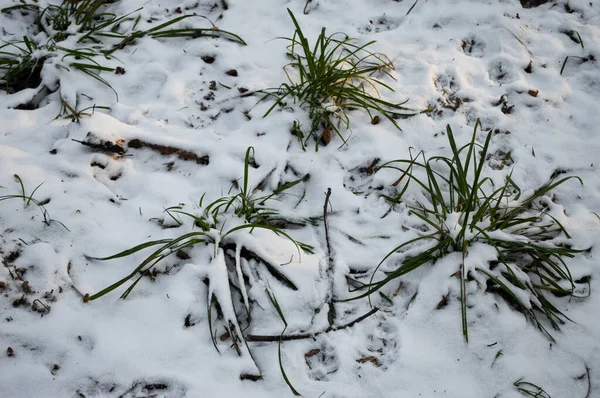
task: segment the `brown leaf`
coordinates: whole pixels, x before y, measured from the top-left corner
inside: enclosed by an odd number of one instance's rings
[[[331,140],[331,131],[332,129],[330,125],[327,125],[323,132],[323,133],[321,136],[321,142],[323,146],[325,146],[329,144]]]
[[[539,95],[539,90],[528,90],[528,94],[533,97],[537,97],[538,93]]]
[[[21,288],[22,292],[26,294],[31,294],[32,292],[32,290],[30,286],[28,281],[23,281]]]
[[[378,367],[382,366],[381,365],[378,359],[374,356],[366,356],[357,360],[357,362],[362,363],[369,362],[373,364],[373,366]]]
[[[315,355],[316,355],[321,352],[321,350],[316,348],[309,351],[305,354],[305,358],[309,358]]]
[[[13,357],[15,355],[14,352],[14,351],[12,347],[8,347],[6,351],[8,357]]]
[[[230,337],[230,335],[229,331],[227,331],[219,337],[220,341],[225,342],[223,341],[227,341]]]
[[[448,294],[447,294],[443,296],[441,301],[438,304],[435,309],[436,310],[440,310],[447,306],[448,302]]]
[[[366,167],[361,167],[359,168],[359,172],[369,175],[373,175],[375,173],[377,164],[379,163],[381,159],[380,158],[376,158]]]

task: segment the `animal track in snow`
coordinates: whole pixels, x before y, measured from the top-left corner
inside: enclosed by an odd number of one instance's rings
[[[106,184],[110,181],[116,181],[121,177],[123,168],[121,164],[109,157],[104,155],[95,155],[89,165],[93,168],[93,175],[95,179],[104,184]]]
[[[488,71],[490,79],[499,84],[505,84],[513,82],[518,78],[517,74],[513,65],[509,62],[505,60],[501,59],[497,59],[489,63]]]
[[[113,382],[103,382],[90,378],[86,386],[84,386],[76,391],[76,397],[85,398],[97,398],[111,396],[109,397],[130,398],[155,397],[156,398],[177,398],[186,396],[186,390],[183,386],[163,380],[154,380],[136,381],[129,387],[121,386]]]
[[[320,348],[315,348],[305,353],[305,358],[306,364],[310,370],[309,375],[310,378],[318,381],[325,381],[329,380],[329,375],[335,373],[339,368],[339,362],[335,354],[335,348],[327,343],[323,343]]]
[[[386,320],[382,320],[377,326],[375,330],[367,338],[369,342],[367,348],[370,354],[362,357],[359,361],[359,363],[364,363],[369,362],[378,367],[383,367],[385,370],[385,365],[395,361],[399,343],[398,342],[398,333],[396,327]]]
[[[449,94],[453,94],[460,89],[460,87],[455,78],[452,74],[441,74],[436,77],[434,81],[434,85],[438,91]]]
[[[369,194],[373,188],[371,184],[373,180],[373,176],[381,160],[377,157],[372,160],[362,165],[349,170],[344,179],[344,187],[356,195]]]
[[[461,46],[466,55],[474,57],[481,58],[485,55],[485,51],[486,45],[484,41],[478,37],[472,34],[471,34],[462,40]]]
[[[365,24],[361,26],[357,29],[359,33],[367,34],[370,33],[377,33],[392,30],[397,28],[401,24],[402,20],[401,18],[392,18],[384,14],[380,16],[374,17],[369,19],[369,24]]]
[[[452,112],[452,114],[457,111],[464,103],[472,101],[468,98],[461,98],[456,94],[460,90],[460,86],[457,82],[455,76],[451,73],[439,74],[434,80],[434,85],[436,89],[440,94],[440,95],[433,104],[429,104],[432,111],[428,114],[432,119],[437,120],[444,118],[448,112]]]

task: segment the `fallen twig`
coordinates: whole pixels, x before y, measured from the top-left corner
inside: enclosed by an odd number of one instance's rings
[[[588,389],[586,394],[584,398],[589,398],[591,393],[592,388],[590,374],[590,369],[586,364],[585,366],[588,383]]]
[[[312,333],[303,333],[287,335],[248,335],[244,337],[247,342],[270,342],[289,341],[313,338],[322,334],[339,331],[344,329],[349,328],[373,315],[380,310],[376,307],[365,314],[346,324],[336,327],[331,326],[324,330]]]
[[[306,16],[308,14],[308,10],[307,9],[310,2],[311,4],[312,0],[307,0],[304,7],[303,12]]]
[[[335,320],[335,308],[333,303],[334,289],[334,266],[335,262],[331,248],[331,245],[329,235],[329,230],[327,217],[330,195],[331,197],[331,188],[328,188],[326,193],[323,211],[324,228],[325,232],[325,237],[328,254],[328,263],[327,276],[330,282],[329,285],[329,291],[327,295],[326,301],[328,306],[328,322],[330,327],[334,326]]]
[[[83,141],[72,139],[72,141],[76,142],[89,147],[97,151],[112,153],[117,154],[122,154],[126,151],[123,147],[124,141],[119,140],[115,143],[110,141],[94,142]]]

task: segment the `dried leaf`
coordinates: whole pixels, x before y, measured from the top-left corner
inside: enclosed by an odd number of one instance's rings
[[[437,305],[435,309],[436,310],[440,310],[447,306],[448,302],[448,294],[447,294],[443,296],[441,300]]]
[[[332,138],[331,133],[331,131],[332,129],[330,125],[327,125],[321,137],[321,142],[323,146],[325,146],[329,144]]]
[[[374,365],[372,366],[378,367],[382,366],[381,365],[378,359],[374,356],[366,356],[357,360],[357,362],[362,363],[369,362]]]
[[[305,358],[309,358],[315,355],[316,355],[321,352],[321,350],[316,348],[309,351],[305,354]]]

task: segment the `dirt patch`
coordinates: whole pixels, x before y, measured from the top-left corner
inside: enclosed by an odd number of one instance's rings
[[[199,156],[195,153],[178,148],[169,146],[165,146],[151,143],[138,139],[134,139],[128,142],[128,148],[137,149],[147,148],[166,156],[176,155],[179,159],[187,161],[194,161],[198,164],[203,165],[209,165],[209,156],[207,155]]]

